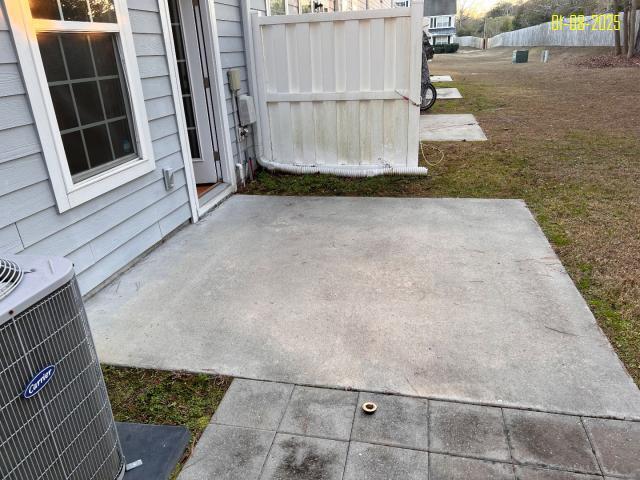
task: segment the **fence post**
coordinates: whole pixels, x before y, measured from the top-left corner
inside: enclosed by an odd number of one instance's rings
[[[256,97],[256,101],[258,109],[258,121],[260,125],[258,130],[260,131],[262,148],[260,152],[256,152],[257,155],[261,155],[271,161],[273,156],[272,149],[270,127],[266,99],[263,92],[266,81],[264,66],[264,50],[260,20],[258,13],[251,13],[251,23],[253,42],[249,47],[254,49],[255,73]]]
[[[409,79],[408,98],[412,100],[407,102],[408,106],[407,153],[406,166],[417,166],[418,162],[419,138],[419,125],[420,109],[419,105],[413,105],[415,100],[420,99],[421,93],[421,72],[422,50],[422,36],[423,0],[415,0],[411,2],[410,33],[410,44]]]

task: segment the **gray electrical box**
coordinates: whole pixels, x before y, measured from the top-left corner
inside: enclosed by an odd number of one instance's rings
[[[239,91],[241,88],[241,77],[239,69],[232,69],[227,72],[229,82],[229,86],[232,91],[235,92]]]
[[[528,63],[528,57],[529,51],[527,50],[514,50],[512,56],[512,63]]]
[[[240,123],[242,126],[246,126],[255,123],[257,119],[256,117],[255,106],[253,97],[246,95],[240,95],[238,98],[238,111]]]

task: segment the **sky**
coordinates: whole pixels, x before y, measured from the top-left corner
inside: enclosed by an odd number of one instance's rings
[[[470,11],[477,14],[484,13],[496,4],[500,0],[458,0],[458,5],[463,4],[467,5]]]

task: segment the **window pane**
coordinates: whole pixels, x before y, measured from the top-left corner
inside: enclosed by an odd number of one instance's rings
[[[179,23],[178,1],[176,0],[169,0],[170,19],[171,23]]]
[[[120,120],[109,124],[109,126],[113,148],[116,158],[127,156],[133,154],[135,151],[133,145],[133,141],[130,135],[130,131],[128,123],[126,120]]]
[[[123,100],[121,85],[119,79],[114,79],[108,80],[99,81],[107,119],[126,115],[125,106]]]
[[[190,96],[183,96],[183,102],[187,127],[195,127],[195,119],[192,101]]]
[[[89,1],[94,22],[102,22],[115,23],[116,19],[115,10],[113,0],[91,0]]]
[[[86,0],[61,0],[62,9],[64,20],[75,21],[90,21]]]
[[[65,80],[67,79],[58,36],[54,34],[40,33],[37,37],[47,81],[50,82]]]
[[[76,131],[62,135],[62,140],[70,170],[72,175],[89,169],[85,154],[80,131]]]
[[[176,60],[184,60],[185,58],[184,44],[180,26],[181,25],[177,24],[172,26],[172,30],[175,48],[176,54]]]
[[[73,99],[71,93],[70,86],[67,84],[50,87],[50,90],[59,128],[61,130],[66,130],[78,126],[78,124],[74,108]]]
[[[69,73],[71,79],[77,79],[91,77],[95,76],[91,54],[89,47],[88,38],[86,34],[64,34],[60,36]]]
[[[33,18],[45,19],[60,20],[60,14],[57,2],[56,0],[30,0],[30,7]]]
[[[113,160],[107,129],[106,125],[100,125],[83,130],[83,132],[89,157],[89,162],[92,168],[94,168],[109,162]]]
[[[83,82],[72,85],[81,125],[85,125],[104,120],[104,117],[99,95],[97,82],[92,81],[88,82]]]
[[[125,82],[121,76],[120,56],[116,49],[115,34],[105,33],[65,33],[61,34],[39,34],[38,39],[47,76],[53,106],[61,132],[68,163],[75,182],[83,180],[118,164],[117,160],[126,161],[136,154],[136,142],[131,114],[127,107],[129,100]],[[65,65],[69,68],[72,78],[66,78]],[[123,120],[108,121],[119,117]],[[94,71],[94,62],[99,72]]]
[[[192,158],[200,158],[199,146],[198,141],[197,134],[195,129],[189,129],[188,132],[189,141]]]
[[[179,74],[180,80],[181,90],[183,94],[190,94],[190,86],[188,73],[187,66],[186,62],[179,62],[178,65]]]
[[[97,72],[99,76],[118,75],[118,63],[114,49],[113,36],[109,34],[95,34],[91,36],[91,46],[95,60]]]

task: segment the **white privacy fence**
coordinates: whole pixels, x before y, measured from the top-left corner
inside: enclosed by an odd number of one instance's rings
[[[398,174],[404,169],[412,173],[425,173],[426,169],[412,171],[418,163],[422,1],[415,1],[410,8],[268,17],[252,16],[259,126],[264,163],[298,167],[299,172],[315,171],[311,167],[324,167],[324,171],[375,171],[393,167]]]
[[[551,21],[534,26],[499,34],[487,39],[487,48],[504,47],[562,46],[576,46],[580,47],[595,46],[615,46],[614,31],[604,30],[597,30],[592,27],[593,20],[588,15],[584,20],[589,26],[582,30],[571,30],[566,23],[561,30],[553,30]],[[458,37],[459,45],[482,49],[482,39],[477,37]],[[637,19],[636,30],[640,27],[640,15]],[[621,24],[624,25],[623,19],[624,14],[620,13]]]

